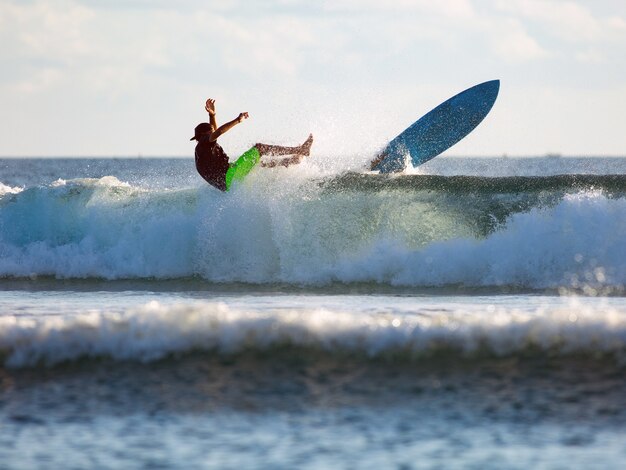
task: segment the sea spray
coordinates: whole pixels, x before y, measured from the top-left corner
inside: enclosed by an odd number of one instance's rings
[[[397,178],[385,186],[331,188],[315,179],[280,180],[278,173],[252,175],[247,183],[226,194],[204,187],[169,190],[136,187],[113,178],[67,180],[3,194],[0,199],[0,275],[7,277],[53,276],[57,278],[164,279],[200,277],[210,282],[282,283],[305,285],[372,282],[394,286],[514,286],[522,288],[622,288],[626,282],[626,200],[617,182],[607,180],[612,189],[588,189],[533,180],[519,190],[496,179],[485,182],[482,190],[473,192],[445,178],[438,187],[420,187],[418,175],[413,189]]]

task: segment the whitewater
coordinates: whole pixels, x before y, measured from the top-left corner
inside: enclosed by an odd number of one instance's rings
[[[318,157],[296,167],[256,171],[227,194],[211,188],[196,175],[192,159],[64,159],[0,159],[0,426],[0,460],[10,468],[142,468],[160,465],[171,468],[235,468],[273,467],[368,468],[395,467],[544,468],[617,468],[625,457],[626,417],[626,157],[438,158],[406,174],[386,176],[360,172],[361,158]]]
[[[502,178],[477,178],[460,182],[450,175],[434,182],[419,176],[378,179],[365,175],[327,181],[323,179],[283,180],[274,174],[267,178],[259,172],[245,185],[225,194],[206,187],[165,189],[141,188],[111,176],[52,181],[48,184],[24,188],[0,187],[0,277],[52,276],[61,279],[87,278],[122,279],[168,279],[199,277],[210,282],[283,283],[303,285],[325,285],[333,283],[375,283],[394,286],[514,286],[527,289],[560,288],[621,289],[626,282],[626,178],[597,177],[590,181],[563,181],[555,177],[533,177],[514,185]]]

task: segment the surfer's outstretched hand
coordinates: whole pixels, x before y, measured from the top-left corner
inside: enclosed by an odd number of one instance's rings
[[[237,120],[240,124],[241,122],[249,117],[248,112],[244,112],[240,113],[237,119]]]
[[[215,114],[215,100],[210,98],[206,100],[205,106],[205,110],[210,114]]]

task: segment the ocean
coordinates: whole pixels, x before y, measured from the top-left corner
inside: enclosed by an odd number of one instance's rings
[[[623,468],[626,457],[626,157],[459,158],[441,156],[405,175],[375,175],[356,172],[359,158],[321,158],[288,168],[258,169],[227,194],[206,185],[188,158],[0,158],[0,469],[63,468],[299,468],[430,469]]]

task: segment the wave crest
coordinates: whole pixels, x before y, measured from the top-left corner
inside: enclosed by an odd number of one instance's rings
[[[626,199],[597,190],[566,192],[561,189],[513,193],[499,191],[476,194],[449,189],[385,188],[332,191],[312,181],[283,182],[251,177],[249,183],[225,195],[207,188],[152,190],[137,188],[112,178],[59,181],[49,186],[30,188],[0,197],[0,277],[54,276],[58,278],[157,279],[201,277],[211,282],[288,283],[315,285],[332,283],[375,282],[388,285],[419,286],[463,285],[472,286],[516,286],[524,288],[622,288],[626,282]]]
[[[626,317],[623,312],[612,308],[588,309],[581,305],[573,304],[567,308],[545,311],[540,308],[534,311],[507,310],[493,305],[461,311],[439,310],[397,315],[387,312],[353,313],[323,309],[301,309],[266,311],[247,311],[216,303],[204,303],[165,305],[152,302],[141,307],[122,312],[92,312],[73,316],[28,318],[17,316],[0,317],[0,349],[6,365],[12,367],[32,366],[41,363],[49,365],[84,358],[103,358],[149,362],[173,355],[199,351],[228,356],[248,352],[272,352],[286,347],[332,354],[348,354],[365,359],[391,357],[408,360],[414,360],[443,352],[456,354],[460,357],[522,355],[533,352],[553,356],[581,355],[586,354],[596,357],[604,355],[623,360],[626,349]]]

